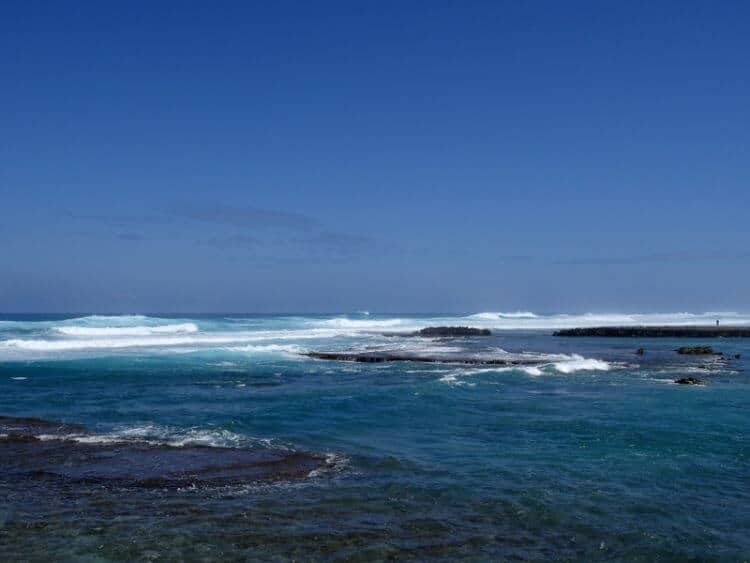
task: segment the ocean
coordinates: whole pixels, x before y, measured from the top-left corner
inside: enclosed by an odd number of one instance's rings
[[[0,559],[29,561],[330,560],[509,560],[740,561],[750,559],[750,341],[740,338],[692,340],[555,337],[554,328],[636,324],[750,324],[750,315],[727,313],[541,315],[528,312],[454,315],[382,315],[360,312],[334,315],[4,315],[0,325]],[[367,363],[313,359],[306,352],[388,354],[435,360]],[[441,325],[489,328],[492,336],[433,338],[406,336],[414,330]],[[711,344],[722,356],[680,356],[674,348],[692,344]],[[520,361],[517,365],[451,363],[450,359]],[[688,376],[703,379],[705,385],[676,385],[674,380]]]

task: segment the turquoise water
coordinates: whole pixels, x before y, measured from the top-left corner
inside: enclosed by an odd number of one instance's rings
[[[750,554],[750,388],[746,366],[750,345],[746,339],[707,341],[728,358],[678,357],[673,348],[693,341],[557,338],[552,328],[624,322],[703,322],[718,315],[574,316],[488,313],[463,316],[383,316],[363,314],[308,316],[200,316],[4,317],[0,322],[0,415],[80,423],[101,443],[145,441],[177,448],[195,445],[250,449],[259,448],[313,452],[327,458],[326,470],[300,478],[219,486],[144,488],[60,479],[33,479],[0,472],[0,551],[6,559],[104,560],[255,559],[535,559],[665,561],[749,559]],[[535,359],[539,365],[515,368],[408,362],[373,364],[311,360],[304,351],[384,350],[420,356]],[[494,336],[482,338],[426,339],[384,335],[439,324],[491,327]],[[705,386],[675,386],[673,379],[690,375],[706,380]],[[742,315],[722,314],[723,324],[749,322]]]

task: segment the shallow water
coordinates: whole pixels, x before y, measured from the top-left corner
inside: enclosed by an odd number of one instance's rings
[[[728,358],[680,357],[672,350],[693,341],[555,338],[551,328],[622,322],[622,317],[540,316],[489,313],[464,317],[347,315],[327,316],[78,317],[16,317],[0,320],[0,415],[32,416],[86,426],[87,440],[106,444],[150,444],[168,448],[213,447],[220,458],[223,448],[304,452],[329,460],[326,468],[300,477],[190,486],[141,487],[122,482],[0,472],[0,552],[8,559],[174,560],[183,559],[426,559],[713,560],[742,560],[750,557],[750,387],[746,365],[750,344],[745,338],[708,341]],[[311,351],[390,350],[421,355],[534,358],[540,365],[519,368],[410,363],[366,364],[310,360],[299,353]],[[492,327],[492,338],[424,339],[381,336],[383,331],[406,331],[437,324]],[[706,322],[709,316],[627,316],[638,322]],[[672,380],[689,375],[706,380],[705,386],[676,386]],[[747,322],[741,315],[723,314],[722,323]]]

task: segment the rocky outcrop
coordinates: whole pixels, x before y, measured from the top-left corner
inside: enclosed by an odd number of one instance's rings
[[[418,331],[413,335],[428,337],[454,337],[477,336],[491,336],[492,332],[488,329],[484,329],[462,326],[440,326],[436,327],[428,327]]]
[[[691,377],[685,377],[687,378],[682,378],[675,380],[675,383],[679,384],[688,385],[702,385],[704,384],[703,380],[697,378]]]
[[[491,336],[492,332],[488,329],[460,326],[438,326],[436,327],[427,327],[414,332],[391,332],[383,333],[384,336],[419,337],[462,337],[485,336]]]

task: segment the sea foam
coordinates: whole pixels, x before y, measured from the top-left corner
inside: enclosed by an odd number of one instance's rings
[[[255,445],[270,446],[272,441],[265,439],[260,439],[242,435],[223,429],[191,428],[182,429],[150,424],[140,426],[124,427],[104,433],[94,434],[73,433],[63,434],[41,434],[36,437],[40,440],[67,440],[87,444],[138,443],[175,447],[197,446],[214,447],[246,447]]]

